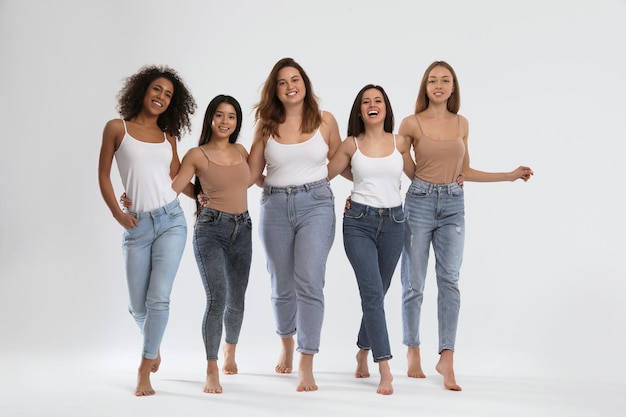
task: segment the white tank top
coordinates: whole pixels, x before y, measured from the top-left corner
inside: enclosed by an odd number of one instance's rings
[[[264,184],[275,187],[283,187],[306,184],[327,178],[328,174],[327,165],[328,145],[318,129],[314,135],[307,141],[295,144],[281,144],[270,136],[265,147],[264,154],[267,166],[267,173]]]
[[[125,134],[121,143],[115,154],[116,161],[120,175],[127,197],[133,201],[132,211],[139,212],[147,212],[166,205],[174,200],[178,196],[171,186],[170,167],[173,153],[172,146],[164,134],[164,141],[159,143],[150,143],[139,141],[128,134],[125,121],[123,119]]]
[[[396,137],[394,134],[394,150],[390,155],[383,157],[368,157],[359,150],[357,138],[353,138],[357,149],[351,159],[351,169],[353,177],[353,189],[351,193],[351,199],[355,202],[373,207],[382,208],[388,208],[400,206],[402,203],[401,188],[401,178],[403,171],[403,159],[401,153],[397,150],[396,141]]]

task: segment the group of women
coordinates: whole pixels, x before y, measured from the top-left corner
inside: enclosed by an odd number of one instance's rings
[[[525,165],[501,174],[470,168],[467,120],[459,114],[460,94],[458,81],[451,65],[439,60],[428,66],[420,86],[415,113],[403,119],[395,135],[393,111],[384,88],[368,84],[357,94],[349,117],[347,137],[342,141],[334,115],[319,108],[310,79],[302,67],[291,58],[283,58],[274,65],[264,84],[255,112],[254,135],[250,152],[236,142],[242,123],[241,105],[232,97],[219,94],[207,106],[198,146],[190,149],[179,163],[175,142],[189,126],[196,105],[190,92],[176,72],[169,68],[146,67],[128,79],[118,99],[121,118],[109,121],[105,126],[99,164],[99,180],[103,198],[117,221],[124,227],[123,248],[130,299],[129,308],[143,335],[143,349],[135,395],[154,395],[149,375],[159,369],[159,348],[167,322],[170,293],[186,240],[186,223],[177,198],[181,192],[198,202],[193,237],[194,252],[207,297],[202,330],[207,358],[206,393],[222,393],[217,362],[221,338],[224,331],[224,374],[238,373],[235,352],[241,327],[251,259],[251,221],[247,208],[247,189],[255,183],[262,188],[259,230],[267,259],[276,329],[283,346],[274,372],[292,373],[295,352],[299,352],[297,391],[317,391],[312,359],[319,350],[324,310],[325,265],[335,236],[336,217],[330,180],[340,174],[354,183],[343,216],[343,239],[345,252],[354,270],[361,298],[362,318],[357,337],[356,378],[369,377],[368,361],[370,350],[381,375],[377,392],[386,395],[393,393],[392,376],[388,361],[392,358],[383,301],[401,256],[403,342],[408,348],[408,377],[425,378],[420,361],[419,320],[430,247],[435,251],[438,290],[439,361],[435,369],[442,375],[445,388],[461,390],[454,377],[453,357],[460,302],[458,283],[465,231],[463,181],[527,181],[534,173]],[[124,187],[123,207],[119,206],[110,178],[113,158],[117,163]],[[412,180],[403,204],[400,186],[402,173]]]

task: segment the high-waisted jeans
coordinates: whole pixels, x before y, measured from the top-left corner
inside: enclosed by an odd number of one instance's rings
[[[376,208],[350,201],[350,208],[343,215],[343,228],[344,248],[347,256],[355,272],[360,294],[362,311],[363,315],[356,345],[361,349],[372,350],[373,360],[377,362],[392,359],[386,321],[384,306],[384,298],[390,284],[403,248],[405,215],[401,206],[390,208]]]
[[[463,254],[465,229],[464,210],[464,190],[457,184],[433,184],[414,178],[407,192],[405,202],[405,212],[407,218],[404,249],[401,263],[403,334],[403,344],[412,347],[420,345],[419,331],[420,315],[431,243],[435,256],[436,279],[438,290],[437,304],[438,308],[439,352],[446,349],[454,350],[460,306],[459,275]]]
[[[169,316],[170,295],[186,242],[187,226],[183,211],[179,204],[179,199],[175,200],[163,207],[149,212],[129,212],[140,221],[136,227],[124,231],[122,244],[129,295],[129,310],[143,334],[143,357],[147,359],[156,359]]]
[[[202,334],[205,346],[207,360],[217,360],[223,329],[225,330],[225,343],[237,345],[243,320],[246,289],[248,284],[252,253],[251,233],[252,223],[248,212],[237,214],[229,214],[202,206],[198,214],[194,229],[193,246],[198,267],[206,293],[206,306],[202,326]]]
[[[282,337],[290,337],[297,333],[297,351],[306,354],[316,354],[319,350],[321,331],[324,313],[324,297],[323,290],[325,282],[326,261],[334,239],[336,221],[334,209],[334,196],[327,179],[298,186],[282,187],[265,186],[262,194],[260,212],[260,235],[267,257],[267,267],[271,276],[272,296],[277,333]]]

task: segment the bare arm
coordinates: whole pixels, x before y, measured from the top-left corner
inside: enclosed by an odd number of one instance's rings
[[[198,158],[202,157],[198,148],[192,148],[184,156],[179,169],[172,182],[172,189],[178,194],[185,191],[189,188],[191,188],[191,198],[193,198],[193,186],[190,181],[197,172],[198,162]]]
[[[411,181],[414,177],[416,167],[410,152],[411,148],[411,142],[406,136],[396,135],[396,140],[399,152],[401,153],[403,160],[403,171]]]
[[[488,172],[475,169],[470,167],[470,159],[468,143],[468,121],[462,116],[460,116],[462,124],[465,133],[463,138],[465,149],[462,172],[464,181],[479,182],[493,182],[514,181],[521,178],[525,182],[529,180],[534,173],[533,173],[532,169],[526,166],[520,166],[512,171],[508,172]]]
[[[351,138],[346,138],[340,145],[339,147],[328,164],[328,178],[329,180],[340,174],[343,174],[347,169],[349,172],[351,158],[354,153],[356,149],[354,142]],[[351,171],[350,176],[351,178]]]
[[[111,174],[112,164],[115,152],[119,146],[123,137],[123,129],[121,120],[111,120],[105,126],[103,132],[102,143],[99,156],[98,173],[98,178],[100,190],[103,198],[106,204],[109,208],[113,216],[121,226],[127,229],[137,226],[138,220],[133,216],[122,211],[117,201],[111,180]]]
[[[255,129],[253,140],[248,158],[248,164],[250,168],[251,176],[251,185],[256,183],[259,187],[263,187],[263,174],[266,164],[264,155],[265,143],[267,138],[263,137],[258,129]]]
[[[329,160],[332,159],[335,153],[338,149],[342,143],[337,122],[333,114],[329,112],[323,112],[323,123],[324,127],[322,130],[323,136],[327,142],[329,147],[328,158]]]

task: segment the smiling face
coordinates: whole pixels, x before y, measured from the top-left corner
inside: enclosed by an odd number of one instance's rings
[[[370,88],[364,92],[361,99],[360,112],[363,122],[367,123],[384,122],[386,115],[386,104],[382,92],[376,88]]]
[[[305,84],[299,71],[293,67],[284,67],[278,71],[277,77],[276,94],[277,98],[284,104],[291,103],[298,103],[304,101],[307,92]]]
[[[230,136],[234,131],[237,126],[237,114],[233,105],[225,102],[219,104],[213,116],[211,125],[212,133],[212,138],[217,139],[224,139],[228,140]]]
[[[169,106],[174,93],[174,87],[171,81],[164,77],[160,77],[151,82],[148,87],[145,94],[143,103],[144,109],[155,115],[159,115],[165,112]]]
[[[439,103],[446,102],[450,97],[454,90],[454,81],[452,73],[446,68],[442,66],[436,66],[429,73],[426,84],[426,90],[429,100],[434,103]]]

